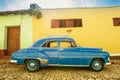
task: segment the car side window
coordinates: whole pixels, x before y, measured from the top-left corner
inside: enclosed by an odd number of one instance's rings
[[[58,46],[58,42],[56,41],[48,41],[44,43],[41,47],[48,48],[57,48]]]
[[[74,48],[75,46],[74,42],[72,41],[61,41],[60,44],[60,48]]]

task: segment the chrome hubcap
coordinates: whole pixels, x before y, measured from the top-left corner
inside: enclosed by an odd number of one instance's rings
[[[95,67],[99,67],[101,65],[99,63],[95,63]]]
[[[94,61],[92,64],[92,68],[95,70],[100,70],[102,67],[102,63],[98,60]]]
[[[30,67],[32,68],[36,65],[34,63],[30,63]]]

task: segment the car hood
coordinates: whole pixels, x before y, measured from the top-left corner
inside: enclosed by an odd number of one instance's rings
[[[24,48],[19,50],[18,52],[27,52],[29,49],[29,51],[33,50],[37,50],[39,48],[34,47],[30,47],[28,48]]]

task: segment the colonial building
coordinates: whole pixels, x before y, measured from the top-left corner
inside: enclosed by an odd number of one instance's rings
[[[63,8],[49,9],[45,9],[37,8],[35,11],[34,6],[31,10],[32,13],[30,15],[30,10],[10,11],[0,12],[0,58],[7,58],[7,56],[11,56],[11,53],[19,49],[24,48],[30,47],[31,45],[39,39],[45,37],[49,36],[66,35],[75,39],[80,46],[92,47],[96,47],[101,48],[104,50],[108,51],[112,54],[120,54],[120,35],[119,37],[120,31],[120,7],[108,7],[88,8]]]
[[[48,9],[41,9],[42,16],[38,19],[37,18],[33,16],[33,25],[32,23],[33,29],[33,42],[37,41],[37,40],[46,36],[47,33],[48,37],[50,35],[67,35],[68,33],[68,37],[71,37],[75,39],[80,45],[81,46],[86,46],[90,47],[90,46],[94,47],[98,47],[108,51],[112,54],[112,53],[117,54],[119,54],[120,52],[120,31],[120,7],[101,7],[97,8],[74,8]]]
[[[19,50],[20,48],[24,48],[29,46],[32,45],[32,18],[29,14],[28,10],[22,10],[20,11],[10,11],[0,12],[0,58],[8,58],[10,57],[12,52]]]

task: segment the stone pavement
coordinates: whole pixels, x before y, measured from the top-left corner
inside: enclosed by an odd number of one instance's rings
[[[24,65],[20,65],[7,63],[1,63],[0,66],[0,80],[120,80],[120,64],[113,64],[109,66],[105,66],[105,67],[102,71],[98,72],[96,72],[89,70],[89,68],[72,67],[46,67],[42,68],[37,72],[29,72],[25,69]]]

